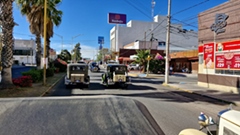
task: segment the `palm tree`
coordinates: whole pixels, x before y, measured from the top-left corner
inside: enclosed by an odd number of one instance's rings
[[[17,3],[20,8],[22,15],[26,15],[29,22],[30,23],[29,28],[31,32],[31,33],[36,35],[37,52],[36,59],[38,69],[40,67],[40,63],[42,51],[41,44],[41,34],[43,38],[44,22],[44,0],[17,0]],[[56,6],[62,1],[60,0],[48,0],[47,20],[47,56],[49,56],[50,44],[50,37],[54,36],[53,35],[53,27],[54,25],[59,26],[60,22],[61,24],[62,11],[56,9]]]
[[[13,5],[13,0],[1,0],[0,3],[0,15],[2,26],[2,31],[3,35],[2,40],[3,44],[2,53],[2,67],[3,65],[2,74],[2,79],[1,84],[2,88],[10,88],[14,86],[12,82],[12,72],[11,72],[13,61],[13,47],[14,43],[13,38],[13,30],[15,23],[14,24],[13,13],[13,8],[12,3]]]
[[[81,51],[80,43],[77,43],[72,51],[73,53],[73,61],[77,62],[78,61],[82,59],[80,49]]]
[[[136,57],[135,63],[137,63],[141,66],[143,67],[142,72],[145,72],[146,67],[147,63],[147,57],[148,57],[150,53],[149,54],[149,50],[136,50],[137,54],[137,59]]]

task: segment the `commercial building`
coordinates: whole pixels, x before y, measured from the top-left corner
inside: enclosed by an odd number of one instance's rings
[[[124,48],[127,49],[137,49],[148,48],[151,44],[150,40],[152,37],[152,33],[155,40],[156,39],[152,44],[152,49],[163,50],[165,50],[167,20],[167,16],[164,16],[158,15],[154,17],[154,21],[152,22],[140,21],[133,20],[129,21],[126,25],[118,25],[113,27],[110,31],[110,49],[112,53],[116,55],[116,60],[118,60],[119,54],[119,50]],[[170,51],[176,51],[193,50],[197,50],[198,48],[198,37],[197,32],[196,32],[192,30],[187,30],[182,28],[182,25],[178,24],[171,24],[171,32],[170,34],[171,38],[170,47]]]
[[[219,90],[227,91],[228,92],[239,93],[240,83],[240,48],[240,1],[236,0],[231,0],[220,5],[203,12],[198,15],[199,29],[199,41],[198,39],[199,47],[199,62],[198,83],[199,85],[211,88],[215,88]]]
[[[23,63],[28,64],[35,65],[36,63],[36,58],[35,60],[36,52],[36,45],[35,40],[31,39],[32,40],[15,39],[14,42],[13,56],[14,64],[15,64],[19,65]]]

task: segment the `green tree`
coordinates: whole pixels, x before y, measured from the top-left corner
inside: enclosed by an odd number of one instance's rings
[[[36,51],[37,49],[36,56],[36,60],[37,66],[39,69],[41,62],[41,53],[42,55],[41,49],[42,51],[41,44],[41,36],[43,36],[44,24],[44,0],[17,0],[17,3],[19,7],[22,14],[26,16],[29,23],[29,28],[32,34],[36,35],[36,42],[37,46]],[[56,9],[56,7],[60,2],[61,4],[61,0],[48,0],[47,19],[47,56],[49,56],[50,42],[50,37],[54,36],[53,35],[53,27],[54,25],[59,26],[60,22],[61,24],[62,11]]]
[[[58,59],[59,58],[67,62],[71,60],[71,55],[69,51],[65,49],[66,50],[62,50],[60,54],[58,55]]]
[[[73,54],[72,58],[73,56],[72,60],[75,62],[76,62],[82,59],[80,49],[81,51],[80,43],[77,43],[72,51],[73,53]]]
[[[136,50],[137,54],[137,59],[136,57],[135,63],[140,64],[138,65],[142,66],[142,72],[146,72],[145,71],[147,64],[148,60],[147,62],[147,57],[148,57],[150,53],[149,54],[149,50]]]
[[[1,87],[4,88],[10,88],[14,86],[12,82],[12,72],[11,72],[13,61],[13,47],[14,43],[13,38],[13,30],[15,23],[14,24],[13,13],[13,0],[1,0],[0,3],[0,17],[2,25],[2,31],[3,35],[2,39],[3,43],[2,54],[2,68],[3,66],[2,72],[2,76]]]

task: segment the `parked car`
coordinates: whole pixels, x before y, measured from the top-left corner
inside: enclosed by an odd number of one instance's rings
[[[67,75],[65,77],[65,84],[66,88],[68,88],[73,85],[77,85],[81,84],[87,86],[85,87],[89,87],[90,80],[90,76],[88,74],[88,66],[85,62],[85,64],[81,63],[82,64],[76,63],[72,63],[67,65]]]
[[[111,64],[113,65],[109,64],[111,65],[107,65],[106,73],[102,74],[102,84],[106,86],[107,88],[110,85],[114,85],[121,86],[123,88],[127,88],[131,82],[131,78],[128,76],[127,71],[128,73],[127,67],[126,65],[118,64]]]
[[[129,66],[128,64],[128,69],[131,70],[139,70],[140,69],[139,64],[130,64]]]
[[[91,62],[89,65],[90,71],[93,72],[99,72],[100,70],[100,68],[96,62]]]

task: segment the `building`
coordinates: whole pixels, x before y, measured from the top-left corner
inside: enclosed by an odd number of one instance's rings
[[[133,48],[137,49],[142,48],[149,47],[150,42],[149,42],[152,37],[152,33],[154,38],[158,42],[154,42],[152,48],[155,49],[161,50],[165,50],[166,32],[167,20],[167,16],[162,16],[158,15],[154,17],[154,22],[138,21],[132,20],[127,23],[125,27],[125,25],[118,25],[113,27],[110,31],[110,49],[113,54],[116,55],[116,60],[118,59],[119,55],[119,50],[123,48],[128,49]],[[171,38],[170,47],[170,51],[176,51],[191,50],[198,49],[198,33],[192,30],[187,30],[182,28],[182,25],[178,24],[171,24],[171,32],[170,34]]]
[[[19,65],[23,63],[28,64],[35,65],[36,63],[36,58],[35,60],[36,52],[36,45],[35,40],[32,39],[30,40],[15,39],[14,42],[13,56],[14,64],[15,64]]]
[[[56,59],[57,59],[57,54],[55,50],[51,48],[50,47],[49,54],[49,58],[52,62],[53,61]]]
[[[240,83],[240,48],[240,18],[239,14],[240,10],[240,1],[236,0],[231,0],[201,13],[198,15],[199,29],[199,37],[198,41],[199,47],[199,62],[198,81],[198,85],[225,91],[235,93],[239,93]]]

